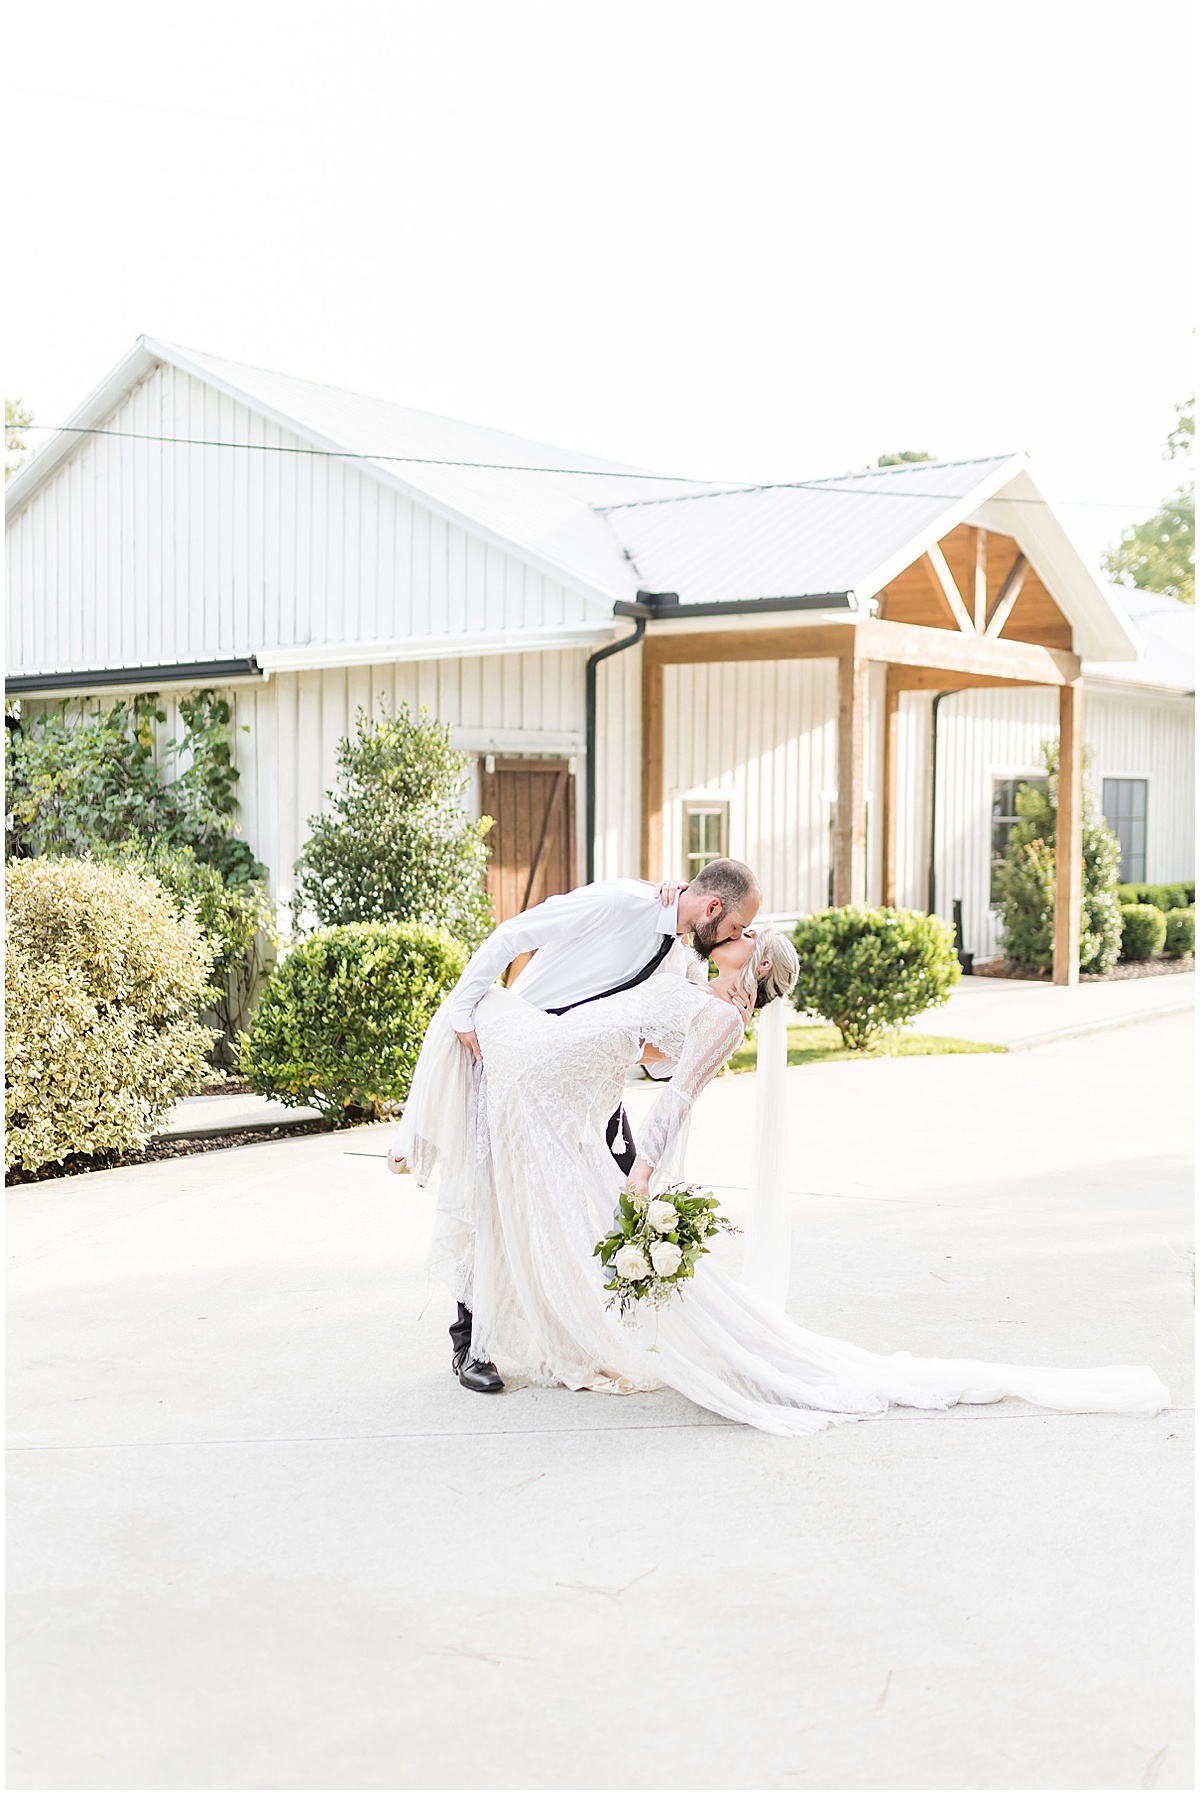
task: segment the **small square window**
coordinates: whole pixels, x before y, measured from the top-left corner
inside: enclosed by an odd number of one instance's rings
[[[1119,878],[1122,883],[1140,883],[1146,879],[1146,829],[1148,781],[1144,779],[1116,779],[1104,778],[1102,789],[1102,806],[1106,821],[1120,844],[1121,856]]]
[[[727,802],[694,800],[684,803],[684,856],[685,878],[690,881],[709,863],[727,854],[728,824],[729,807]]]

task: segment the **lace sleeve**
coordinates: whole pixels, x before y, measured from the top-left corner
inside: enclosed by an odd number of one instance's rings
[[[670,1160],[684,1130],[696,1097],[727,1061],[743,1036],[742,1018],[734,1006],[718,1000],[706,1001],[689,1023],[677,1067],[642,1128],[638,1146],[639,1153],[652,1169],[662,1167]]]

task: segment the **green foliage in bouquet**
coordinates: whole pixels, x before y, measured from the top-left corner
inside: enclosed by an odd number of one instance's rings
[[[615,1224],[593,1250],[610,1276],[604,1288],[611,1293],[608,1307],[618,1306],[622,1317],[632,1323],[635,1305],[640,1301],[657,1308],[668,1304],[683,1281],[693,1276],[697,1259],[710,1250],[706,1242],[717,1233],[739,1231],[720,1213],[712,1191],[702,1192],[697,1185],[669,1188],[653,1199],[623,1192]]]
[[[1003,955],[1017,967],[1036,972],[1049,972],[1053,963],[1058,779],[1058,743],[1050,740],[1041,746],[1048,779],[1046,789],[1023,786],[1014,799],[1019,820],[1010,831],[1003,864],[997,869],[997,907],[1000,917]],[[1122,941],[1121,913],[1116,891],[1121,849],[1100,811],[1094,792],[1085,780],[1083,791],[1082,842],[1083,854],[1079,970],[1088,973],[1106,973],[1116,964]],[[1085,749],[1085,771],[1090,761],[1090,753]]]
[[[1167,917],[1154,905],[1126,905],[1121,907],[1123,927],[1121,957],[1128,962],[1144,962],[1156,957],[1163,951],[1167,933]]]
[[[847,1048],[858,1051],[870,1049],[879,1036],[946,1002],[961,974],[949,927],[936,916],[909,909],[844,906],[802,917],[793,934],[801,965],[796,1003],[835,1024]]]
[[[1166,933],[1163,952],[1170,958],[1180,959],[1193,955],[1195,948],[1195,907],[1172,908],[1166,915]]]
[[[293,1106],[311,1105],[337,1126],[394,1113],[407,1095],[426,1028],[441,1000],[460,975],[466,958],[462,945],[444,932],[412,923],[357,923],[316,932],[293,947],[268,979],[246,1035],[239,1038],[239,1066],[254,1091]]]

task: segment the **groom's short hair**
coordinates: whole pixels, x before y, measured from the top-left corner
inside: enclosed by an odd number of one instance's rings
[[[731,911],[742,912],[752,899],[761,902],[762,892],[750,868],[740,861],[728,858],[718,858],[708,863],[690,882],[690,890],[707,898],[715,896],[721,900],[723,916]]]

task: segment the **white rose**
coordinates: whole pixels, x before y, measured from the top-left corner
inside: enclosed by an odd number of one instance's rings
[[[676,1227],[679,1217],[675,1206],[664,1200],[654,1200],[649,1205],[647,1212],[649,1222],[659,1233],[669,1233]]]
[[[667,1278],[672,1277],[679,1269],[683,1256],[682,1249],[674,1243],[663,1241],[656,1244],[651,1251],[651,1258],[655,1275]]]
[[[616,1252],[613,1263],[618,1276],[635,1282],[645,1278],[650,1274],[650,1267],[641,1249],[632,1245],[626,1245]]]

